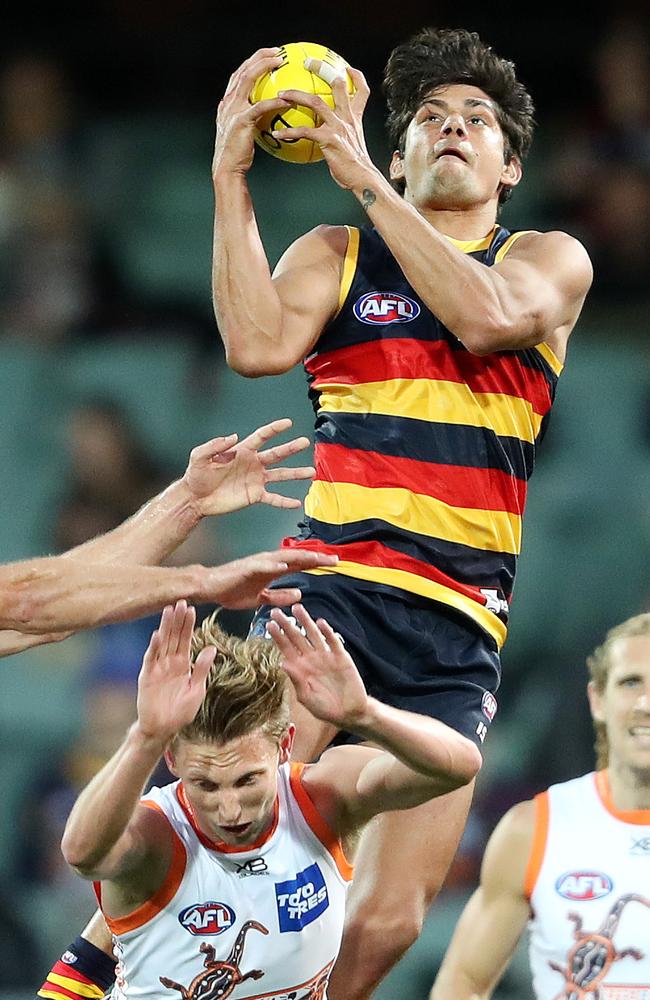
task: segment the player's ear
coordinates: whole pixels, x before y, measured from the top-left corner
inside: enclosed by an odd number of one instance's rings
[[[403,155],[399,150],[395,150],[392,155],[389,167],[389,175],[391,180],[399,180],[404,179],[404,170]]]
[[[290,759],[294,741],[296,729],[294,724],[291,722],[286,732],[280,741],[279,748],[279,764],[287,763]]]
[[[176,761],[172,742],[164,752],[164,760],[169,771],[176,777],[181,777],[178,773]]]
[[[597,688],[593,681],[588,682],[587,694],[590,706],[591,714],[594,720],[600,722],[604,722],[605,718],[603,704],[602,694]]]
[[[500,183],[501,187],[513,188],[520,182],[522,175],[522,168],[521,163],[516,156],[512,156],[507,164],[505,162],[500,179]]]

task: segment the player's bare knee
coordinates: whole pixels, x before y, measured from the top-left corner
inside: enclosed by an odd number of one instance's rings
[[[449,775],[449,792],[470,784],[477,777],[483,762],[482,754],[474,742],[458,733],[458,742],[455,749],[454,760]]]

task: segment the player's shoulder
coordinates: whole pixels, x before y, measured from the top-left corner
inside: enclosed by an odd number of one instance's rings
[[[534,799],[519,802],[510,808],[501,818],[489,839],[482,863],[481,882],[485,887],[494,889],[500,887],[516,893],[522,892],[535,838],[537,817],[537,807]]]
[[[346,253],[350,236],[350,229],[355,227],[351,227],[344,225],[337,225],[324,223],[318,225],[304,234],[304,239],[309,243],[316,247],[321,247],[323,251],[328,251],[343,257]]]
[[[350,231],[348,227],[343,225],[320,224],[295,239],[283,253],[274,270],[274,275],[282,274],[285,270],[296,267],[320,268],[331,266],[338,275],[342,263],[345,259],[348,246]]]
[[[561,269],[568,269],[586,283],[590,285],[593,275],[593,270],[590,258],[586,248],[575,236],[560,230],[545,231],[531,230],[522,232],[517,237],[507,255],[510,259],[524,259],[541,263],[548,262]]]
[[[514,846],[529,841],[534,832],[537,814],[537,805],[535,799],[528,799],[520,802],[512,806],[501,818],[492,835],[491,840],[497,840],[507,847]]]

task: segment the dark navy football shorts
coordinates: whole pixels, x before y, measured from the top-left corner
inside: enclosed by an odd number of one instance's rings
[[[339,574],[319,574],[297,573],[276,580],[275,587],[300,587],[303,605],[314,619],[322,617],[340,634],[359,671],[369,694],[383,703],[437,718],[481,746],[496,711],[495,693],[500,683],[500,659],[495,641],[468,617],[443,604],[400,590],[371,584]],[[265,605],[256,610],[249,632],[250,636],[264,636],[271,609]],[[342,733],[334,742],[356,742],[356,737]]]

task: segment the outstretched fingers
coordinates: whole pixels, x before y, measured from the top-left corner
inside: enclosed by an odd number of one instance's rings
[[[292,426],[292,420],[289,418],[279,418],[257,428],[248,435],[241,443],[253,450],[257,450],[274,437],[287,430]]]
[[[191,675],[191,681],[193,686],[201,686],[204,692],[209,673],[215,661],[217,650],[215,646],[207,646],[198,654],[192,666]]]

